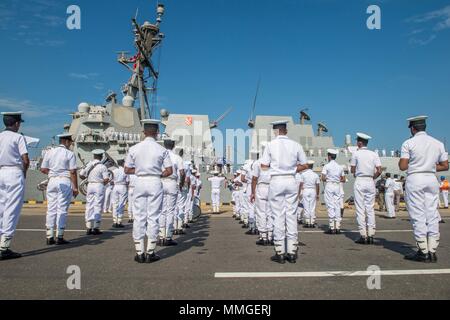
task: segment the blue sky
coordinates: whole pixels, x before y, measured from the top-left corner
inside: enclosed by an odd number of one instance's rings
[[[159,105],[175,113],[209,114],[212,120],[232,105],[234,110],[221,124],[222,128],[246,128],[258,77],[262,79],[256,114],[296,115],[302,106],[308,106],[314,122],[325,121],[338,146],[343,143],[345,134],[363,130],[373,136],[372,148],[397,149],[409,134],[405,126],[405,117],[418,114],[430,115],[429,132],[437,138],[449,140],[450,100],[450,1],[429,0],[351,1],[323,0],[258,0],[167,0],[162,30],[166,36],[161,55],[159,90]],[[0,110],[24,110],[26,121],[22,132],[42,138],[43,146],[70,121],[69,113],[75,111],[79,102],[102,103],[109,89],[119,92],[120,86],[127,81],[129,74],[116,60],[116,50],[133,51],[130,19],[139,7],[139,21],[154,20],[156,0],[125,1],[105,0],[75,1],[37,0],[1,0],[0,5],[1,72],[0,83]],[[79,5],[82,13],[81,30],[70,31],[66,27],[66,8],[71,4]],[[372,3],[381,7],[382,30],[368,30],[366,26],[366,9]]]

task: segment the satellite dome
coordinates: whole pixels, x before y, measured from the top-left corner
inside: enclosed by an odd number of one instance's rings
[[[84,102],[83,102],[78,105],[78,111],[81,113],[89,113],[90,107],[88,103]]]
[[[166,109],[161,109],[160,112],[160,116],[163,118],[165,118],[169,116],[169,111]]]
[[[129,96],[125,96],[122,100],[122,104],[127,107],[133,107],[134,104],[134,100],[135,101],[133,97]]]

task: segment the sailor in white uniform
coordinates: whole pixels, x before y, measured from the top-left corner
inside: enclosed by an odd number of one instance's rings
[[[109,169],[108,170],[109,177],[109,182],[106,184],[105,189],[104,203],[103,206],[104,213],[111,214],[113,213],[113,206],[112,197],[114,186],[114,177],[112,171],[115,168],[111,168]]]
[[[77,166],[75,154],[70,150],[72,143],[72,138],[71,134],[66,133],[58,135],[60,145],[46,152],[41,165],[41,172],[48,175],[49,180],[46,191],[47,201],[46,230],[46,241],[48,246],[54,244],[61,245],[70,243],[64,239],[64,233],[66,226],[66,221],[70,204],[72,197],[78,196]],[[56,236],[57,238],[55,242],[55,226],[56,228]]]
[[[238,184],[239,180],[240,170],[237,170],[234,174],[232,181],[231,180],[232,186],[232,199],[234,204],[233,207],[233,216],[236,220],[240,220],[239,203],[239,186]]]
[[[391,178],[391,174],[390,173],[386,173],[385,192],[385,202],[387,213],[387,218],[394,219],[396,215],[395,210],[395,206],[394,202],[395,196],[395,180]]]
[[[201,203],[200,201],[200,197],[202,186],[201,176],[200,172],[197,172],[195,176],[196,178],[196,191],[194,201],[194,206],[200,207]],[[220,174],[219,176],[221,176]],[[224,179],[225,181],[225,178]]]
[[[339,234],[341,226],[341,205],[340,203],[343,195],[340,189],[340,183],[344,181],[345,177],[342,166],[335,161],[339,152],[334,149],[327,149],[329,163],[324,166],[322,172],[322,181],[326,182],[324,193],[325,202],[327,207],[329,222],[329,229],[325,232],[328,234]]]
[[[88,182],[86,200],[85,219],[86,221],[87,235],[99,235],[103,233],[100,231],[101,219],[103,210],[105,190],[105,186],[109,181],[109,173],[107,168],[101,161],[105,152],[103,149],[96,149],[92,151],[94,159],[87,164],[80,172],[80,177],[83,179],[87,179]]]
[[[256,160],[253,166],[252,175],[252,185],[251,202],[255,204],[256,227],[259,232],[259,240],[255,243],[258,245],[266,246],[271,244],[273,236],[273,221],[268,200],[269,196],[270,174],[270,169],[266,168],[262,169],[260,160]],[[265,143],[261,143],[262,152],[263,154],[267,144]]]
[[[190,228],[189,222],[190,223],[194,222],[193,221],[193,213],[194,201],[197,185],[197,180],[195,176],[197,172],[195,168],[191,169],[191,173],[189,179],[189,184],[190,186],[186,201],[185,216],[184,222],[185,221],[183,228]]]
[[[24,136],[18,133],[22,121],[22,112],[2,112],[3,118],[3,122],[6,128],[0,135],[0,260],[20,258],[21,254],[15,252],[10,249],[11,242],[13,238],[19,218],[24,199],[25,183],[26,174],[30,163],[28,153],[26,142]]]
[[[316,228],[315,218],[316,220],[316,204],[319,198],[320,186],[320,179],[319,175],[312,170],[314,166],[314,161],[311,160],[307,162],[308,166],[308,169],[303,171],[300,175],[300,179],[299,192],[301,201],[303,205],[304,211],[304,228]]]
[[[113,178],[113,189],[111,199],[113,210],[112,214],[113,218],[113,228],[124,228],[122,222],[124,214],[125,208],[126,203],[128,198],[128,182],[129,184],[128,176],[124,170],[124,159],[118,159],[117,161],[118,167],[112,170]]]
[[[399,169],[407,172],[405,192],[405,198],[408,211],[412,224],[418,251],[413,255],[405,256],[409,260],[425,262],[437,262],[436,252],[439,244],[440,235],[439,230],[439,213],[437,209],[439,204],[439,183],[436,176],[436,172],[448,171],[449,167],[448,162],[448,156],[443,143],[426,134],[426,122],[427,116],[419,116],[408,119],[410,131],[413,137],[404,142],[401,149],[401,158],[399,162]]]
[[[219,177],[219,172],[217,171],[213,171],[213,176],[208,178],[208,180],[211,184],[211,194],[212,212],[215,213],[219,213],[220,211],[220,196],[221,186],[225,180],[225,178],[223,177]]]
[[[174,220],[177,219],[176,212],[177,201],[179,190],[179,180],[184,178],[184,166],[182,158],[174,153],[173,151],[176,141],[168,137],[164,139],[164,146],[167,151],[172,164],[172,174],[162,179],[163,191],[163,207],[161,217],[160,219],[159,240],[161,246],[173,246],[178,244],[172,239],[174,230]]]
[[[184,178],[179,180],[180,191],[178,195],[177,204],[177,219],[174,228],[174,235],[181,235],[186,233],[183,229],[185,225],[184,221],[186,214],[186,207],[187,199],[190,187],[190,179],[191,171],[190,162],[186,161],[183,163],[184,173]]]
[[[133,211],[134,193],[136,181],[137,178],[135,174],[132,174],[128,175],[128,208],[127,208],[129,220],[128,219],[128,223],[133,223],[134,221]]]
[[[270,260],[280,263],[284,263],[286,259],[289,263],[295,263],[297,258],[298,244],[298,233],[297,216],[296,212],[298,203],[298,187],[295,178],[295,174],[307,168],[307,161],[306,156],[301,145],[287,137],[287,120],[280,120],[272,123],[276,138],[271,141],[267,146],[261,159],[261,169],[270,169],[271,178],[269,188],[269,202],[274,221],[274,229],[273,233],[275,248],[275,254]]]
[[[382,173],[381,166],[381,160],[377,154],[367,148],[368,143],[371,138],[369,135],[362,133],[357,133],[357,145],[358,149],[353,153],[351,161],[351,171],[356,179],[354,185],[354,192],[356,212],[358,227],[360,234],[360,238],[355,242],[361,244],[374,244],[373,238],[375,234],[376,225],[374,208],[376,192],[375,181]]]
[[[242,228],[248,228],[248,213],[245,205],[245,201],[244,199],[245,195],[245,191],[247,187],[246,178],[245,180],[246,171],[243,166],[242,166],[239,171],[240,171],[240,175],[238,177],[238,181],[240,186],[239,191],[238,197],[240,205],[240,219],[239,224],[243,224]]]
[[[163,198],[163,187],[161,179],[173,175],[173,169],[169,154],[167,150],[156,142],[159,132],[159,120],[150,119],[140,120],[143,123],[145,139],[139,143],[130,148],[125,161],[125,174],[136,174],[137,178],[134,192],[133,215],[134,213],[133,236],[136,252],[135,261],[139,263],[151,263],[159,260],[161,258],[155,253],[157,244],[159,229],[159,219],[162,212]],[[147,247],[145,250],[145,238],[147,235]]]

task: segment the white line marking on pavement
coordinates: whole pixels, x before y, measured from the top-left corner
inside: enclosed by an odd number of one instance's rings
[[[46,232],[46,230],[44,229],[16,229],[16,231],[25,232]],[[102,230],[102,232],[107,233],[124,233],[130,230]],[[86,232],[86,229],[82,229],[84,230],[65,230],[65,232]]]
[[[376,230],[376,233],[398,233],[411,232],[414,230]],[[324,231],[322,230],[300,230],[299,233],[322,233],[323,235]],[[341,230],[341,233],[359,233],[359,231],[357,230]]]
[[[450,269],[418,269],[416,270],[383,270],[375,272],[371,271],[334,271],[312,272],[216,272],[214,275],[215,278],[290,278],[313,277],[354,277],[361,276],[366,277],[374,275],[398,276],[405,275],[422,275],[445,274],[450,274]]]

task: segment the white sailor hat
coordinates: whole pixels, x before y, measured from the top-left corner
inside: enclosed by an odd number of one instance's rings
[[[307,163],[309,165],[314,165],[315,163],[316,162],[312,160],[308,160]]]
[[[273,126],[273,127],[282,126],[284,125],[285,127],[289,122],[289,120],[280,120],[272,122],[269,124]]]
[[[332,148],[328,149],[327,148],[327,153],[330,154],[334,155],[338,155],[338,150],[334,149],[330,149]]]
[[[72,134],[68,133],[63,133],[56,136],[56,137],[60,139],[65,139],[72,140]]]
[[[151,124],[158,125],[162,122],[160,120],[154,119],[144,119],[140,121],[142,122],[140,123],[145,124]]]
[[[407,120],[409,123],[409,127],[410,127],[417,124],[425,124],[428,117],[429,116],[423,115],[419,116],[417,116],[409,118]]]
[[[364,133],[358,132],[356,134],[358,139],[359,138],[364,140],[368,140],[367,141],[371,139],[372,139],[372,137]]]
[[[211,172],[213,173],[211,174],[218,175],[219,173],[219,171],[215,170]]]
[[[23,122],[25,121],[22,118],[23,111],[17,111],[15,112],[1,112],[1,115],[4,117],[12,117],[17,118],[18,121]]]
[[[97,155],[103,155],[105,152],[105,150],[101,149],[94,149],[92,152],[92,154]]]

